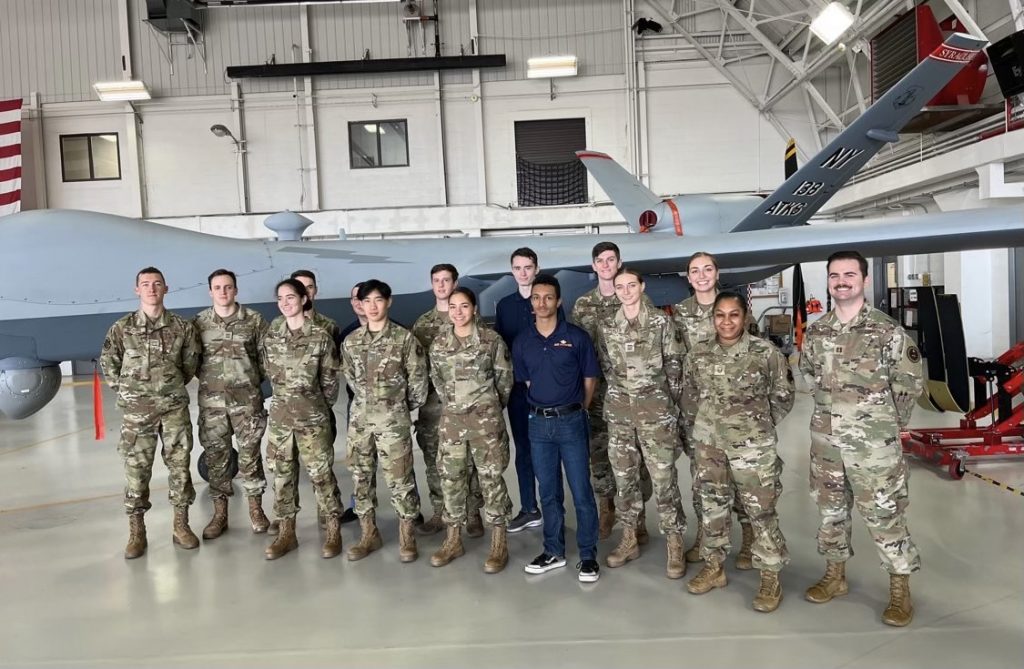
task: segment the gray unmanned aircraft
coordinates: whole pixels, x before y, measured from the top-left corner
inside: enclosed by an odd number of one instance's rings
[[[187,317],[210,305],[206,276],[215,268],[228,267],[239,275],[239,301],[275,316],[274,284],[298,268],[312,269],[319,277],[318,309],[343,323],[351,319],[348,302],[351,285],[374,276],[387,281],[394,290],[393,316],[406,324],[431,306],[427,269],[437,262],[454,262],[461,272],[460,283],[478,291],[483,312],[492,312],[496,300],[516,289],[508,274],[510,250],[526,243],[539,254],[542,268],[556,272],[569,296],[590,284],[590,248],[599,240],[615,241],[630,265],[647,274],[674,277],[655,301],[664,305],[684,297],[685,284],[678,274],[685,259],[700,249],[718,257],[724,283],[737,284],[762,279],[793,263],[821,260],[839,247],[857,248],[867,256],[926,253],[1024,245],[1024,209],[1014,208],[806,226],[807,219],[883,145],[896,140],[898,131],[984,46],[981,40],[957,33],[925,59],[820,153],[766,199],[698,196],[661,201],[603,153],[585,152],[581,157],[624,216],[634,234],[548,237],[361,241],[301,241],[301,227],[275,241],[229,239],[101,213],[54,210],[25,211],[0,220],[0,409],[8,418],[25,418],[52,400],[60,385],[58,361],[95,359],[111,322],[138,305],[132,284],[137,270],[149,264],[161,268],[170,287],[165,306]]]

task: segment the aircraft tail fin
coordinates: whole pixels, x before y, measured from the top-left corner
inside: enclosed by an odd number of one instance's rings
[[[640,216],[646,211],[653,210],[663,201],[607,154],[594,151],[585,150],[576,152],[577,156],[614,203],[624,218],[631,233],[640,232]]]

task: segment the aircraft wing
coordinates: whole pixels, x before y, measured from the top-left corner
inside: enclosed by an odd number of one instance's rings
[[[898,132],[979,52],[987,42],[965,34],[955,33],[923,60],[824,149],[789,178],[760,205],[734,228],[732,232],[746,232],[782,226],[802,225],[887,143],[898,141]]]
[[[736,274],[747,280],[757,280],[776,272],[778,266],[788,266],[799,262],[822,261],[839,249],[856,249],[868,257],[947,252],[978,249],[1024,246],[1024,207],[1007,207],[906,217],[849,221],[696,237],[665,237],[627,234],[602,236],[620,246],[625,264],[648,274],[680,273],[686,258],[699,250],[715,255],[724,274],[731,274],[728,270],[744,270]],[[590,237],[585,242],[574,236],[533,238],[530,245],[542,258],[542,271],[552,271],[556,268],[591,272],[583,257],[588,255]],[[507,272],[508,257],[494,258],[467,268],[466,275],[500,275]],[[762,275],[756,272],[756,268],[766,268]]]

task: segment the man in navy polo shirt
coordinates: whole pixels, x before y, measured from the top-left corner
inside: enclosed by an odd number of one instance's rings
[[[534,474],[531,457],[531,448],[528,430],[528,406],[526,385],[516,378],[511,392],[507,409],[515,450],[515,467],[520,497],[521,510],[510,522],[507,527],[509,534],[542,526],[541,512],[538,508]],[[531,300],[532,285],[539,270],[537,254],[531,248],[523,247],[513,251],[510,258],[512,275],[517,284],[517,290],[497,302],[494,329],[504,340],[509,350],[513,349],[514,342],[521,332],[533,329],[534,321],[534,312]],[[564,321],[564,314],[559,306],[558,317]],[[560,504],[564,499],[564,495],[560,495]]]
[[[544,551],[524,569],[528,574],[540,574],[565,566],[564,515],[562,473],[563,468],[572,495],[577,517],[577,542],[580,554],[579,581],[594,582],[599,576],[596,549],[598,534],[597,511],[590,479],[587,408],[592,399],[600,369],[593,344],[586,331],[565,321],[559,314],[561,303],[559,282],[551,275],[538,275],[533,282],[530,296],[536,323],[520,333],[512,346],[515,380],[527,386],[528,424],[533,470],[539,484],[543,517]]]

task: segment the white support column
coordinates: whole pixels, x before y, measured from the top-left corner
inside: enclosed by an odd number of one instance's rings
[[[300,165],[300,178],[308,186],[309,204],[302,203],[307,210],[317,211],[321,210],[321,202],[319,182],[316,114],[312,76],[304,76],[303,81],[303,94],[304,118],[299,120],[305,127],[305,138],[306,150],[304,163]],[[310,20],[307,5],[299,6],[301,53],[303,62],[309,62],[313,59],[310,36]]]
[[[482,88],[480,72],[480,68],[473,68],[472,73],[472,89],[471,100],[474,104],[476,127],[475,137],[478,168],[477,173],[478,204],[485,204],[489,202],[487,187],[486,147],[485,141]],[[470,0],[469,7],[469,22],[471,50],[471,55],[478,55],[480,51],[477,9],[477,0]]]
[[[447,162],[446,158],[447,150],[447,143],[444,128],[443,92],[440,71],[434,71],[434,81],[436,96],[436,129],[439,140],[440,148],[438,152],[438,167],[441,177],[442,202],[446,207],[449,203],[448,189]]]
[[[125,136],[124,156],[134,168],[135,178],[131,183],[134,190],[135,214],[143,218],[146,214],[145,185],[145,164],[143,158],[139,115],[135,107],[130,103],[125,103],[124,108],[128,114]],[[120,0],[117,4],[117,12],[120,53],[123,80],[133,80],[132,55],[129,18],[129,3],[134,0]]]
[[[33,143],[36,148],[35,156],[33,156],[34,172],[32,176],[35,196],[35,208],[40,209],[48,208],[47,199],[47,185],[45,165],[45,158],[43,126],[43,111],[38,91],[32,91],[29,96],[29,104],[26,110],[32,113],[34,117],[32,128]],[[27,175],[23,174],[23,183]]]

